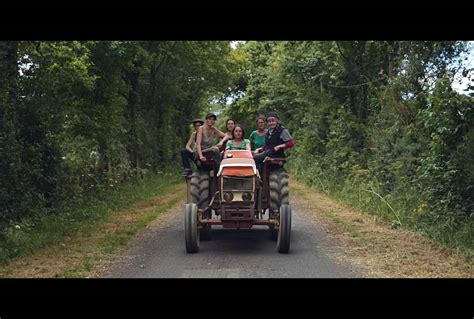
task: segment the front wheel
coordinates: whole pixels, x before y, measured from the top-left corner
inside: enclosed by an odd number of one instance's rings
[[[199,251],[199,236],[197,224],[198,223],[197,210],[197,205],[194,203],[185,204],[184,212],[185,226],[185,241],[186,249],[187,253],[195,253]]]
[[[278,234],[277,244],[277,248],[279,253],[288,253],[290,246],[291,224],[291,206],[287,204],[283,204],[280,208],[280,222]]]

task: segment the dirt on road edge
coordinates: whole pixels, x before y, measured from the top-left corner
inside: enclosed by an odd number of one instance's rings
[[[292,192],[290,201],[301,209],[311,214],[313,221],[319,224],[326,232],[331,240],[338,248],[334,254],[334,258],[347,260],[363,270],[367,277],[402,278],[473,278],[472,257],[462,256],[455,251],[441,246],[419,234],[403,229],[393,229],[387,224],[368,214],[350,208],[298,181],[290,179],[290,187]]]
[[[111,214],[104,223],[99,224],[84,232],[78,232],[68,237],[64,242],[52,247],[48,247],[40,250],[33,255],[19,258],[0,268],[0,278],[52,278],[75,277],[83,278],[93,276],[96,271],[115,257],[118,253],[130,240],[146,230],[147,226],[156,219],[163,220],[161,216],[185,197],[185,184],[180,183],[169,187],[168,192],[137,203],[126,209]]]
[[[304,184],[292,179],[290,180],[291,196],[290,201],[298,210],[307,215],[325,231],[333,249],[329,252],[333,258],[353,264],[363,272],[365,277],[406,278],[473,278],[472,258],[467,258],[437,244],[419,234],[402,229],[393,229],[387,224],[368,214],[350,208]],[[166,194],[150,198],[124,210],[114,213],[105,223],[98,225],[92,232],[72,234],[69,240],[54,247],[46,248],[31,256],[17,259],[0,269],[0,277],[21,278],[86,277],[99,277],[118,259],[122,258],[127,244],[138,240],[150,229],[156,230],[167,226],[171,218],[175,218],[177,204],[185,200],[185,184],[179,184],[171,187]]]

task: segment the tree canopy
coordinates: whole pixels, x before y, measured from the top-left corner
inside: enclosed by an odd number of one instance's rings
[[[294,174],[328,192],[348,194],[365,209],[376,210],[371,205],[381,198],[367,199],[367,194],[377,194],[386,201],[398,202],[398,207],[404,211],[403,222],[416,227],[421,224],[438,226],[461,232],[471,247],[474,203],[473,147],[474,109],[472,86],[469,94],[460,94],[451,88],[455,74],[460,72],[465,75],[473,72],[461,64],[461,58],[468,48],[466,41],[272,41],[260,42],[250,41],[237,47],[233,54],[240,62],[239,76],[232,93],[236,98],[226,111],[228,115],[250,127],[255,127],[254,120],[258,114],[272,110],[278,112],[283,123],[290,129],[298,147],[291,151],[289,164]]]
[[[180,148],[188,138],[191,119],[200,115],[207,106],[209,99],[226,93],[231,84],[231,70],[233,66],[229,59],[230,42],[205,41],[10,41],[0,43],[0,113],[0,148],[2,153],[0,169],[0,224],[53,208],[97,187],[114,185],[141,172],[163,170],[175,162]]]

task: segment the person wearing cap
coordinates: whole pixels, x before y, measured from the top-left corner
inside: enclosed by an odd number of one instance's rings
[[[265,144],[259,148],[255,150],[254,160],[255,160],[257,168],[262,176],[263,168],[263,162],[266,157],[275,158],[284,158],[285,156],[284,149],[290,148],[294,146],[294,143],[288,129],[279,123],[279,119],[276,112],[269,112],[266,117],[267,124],[268,130],[265,135]]]
[[[206,116],[206,122],[204,126],[199,127],[197,133],[196,148],[194,154],[196,159],[202,162],[206,162],[208,157],[209,158],[213,159],[215,163],[214,169],[217,170],[220,165],[220,156],[221,158],[220,149],[222,146],[229,138],[226,134],[221,131],[214,126],[217,116],[213,113],[208,113]]]
[[[195,160],[194,159],[194,151],[197,138],[197,132],[198,128],[204,124],[204,120],[200,119],[194,119],[193,122],[194,131],[192,132],[184,149],[181,150],[181,154],[183,169],[184,169],[183,176],[188,176],[192,174],[192,171],[190,162]]]

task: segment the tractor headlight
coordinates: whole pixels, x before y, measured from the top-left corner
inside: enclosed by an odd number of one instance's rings
[[[225,192],[223,195],[224,200],[228,202],[232,201],[234,196],[233,195],[231,192]]]
[[[246,201],[250,201],[252,198],[252,194],[248,192],[244,192],[242,195],[242,200]]]

